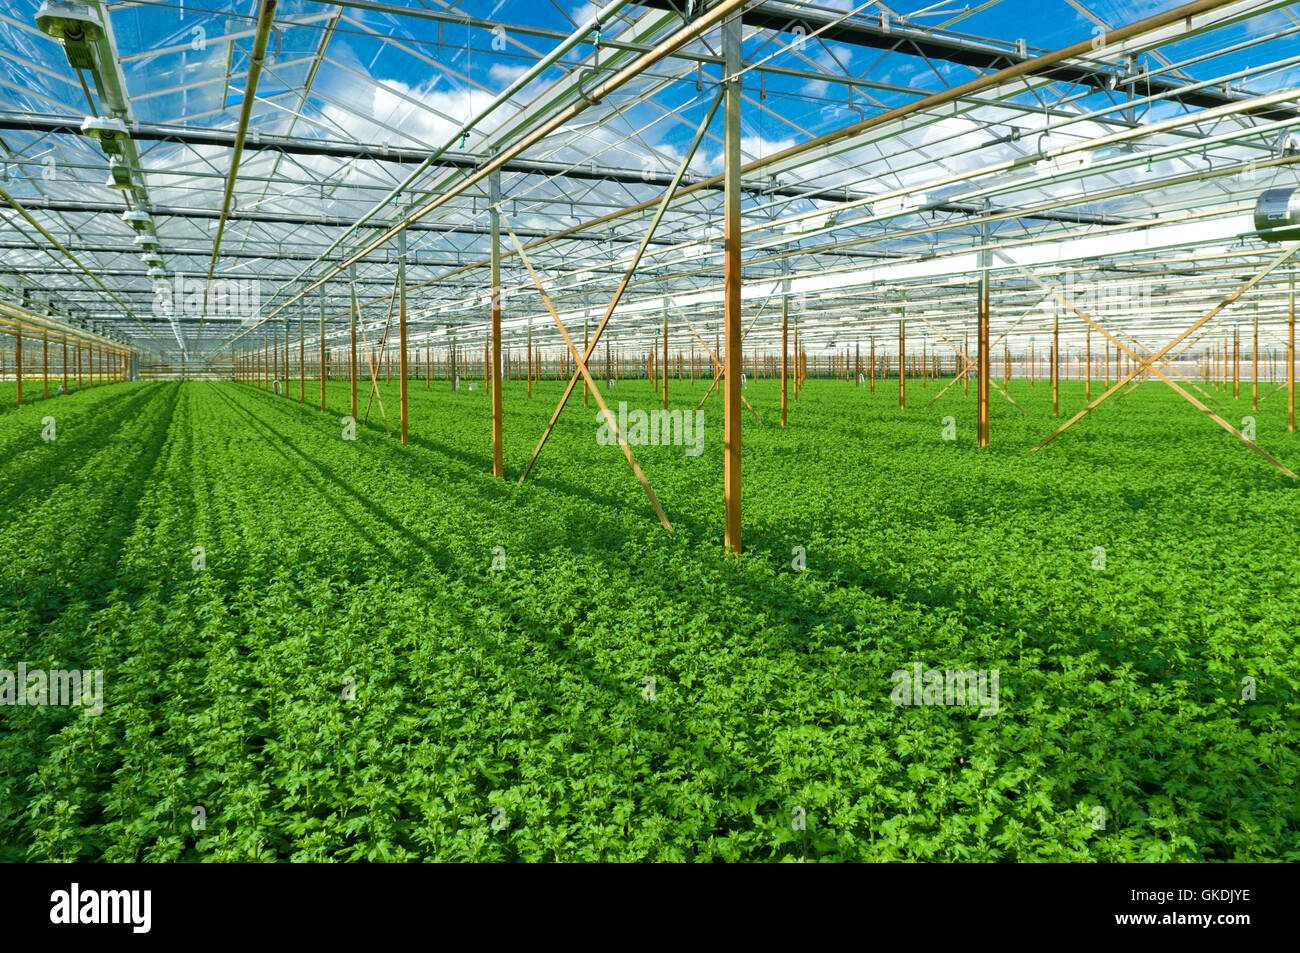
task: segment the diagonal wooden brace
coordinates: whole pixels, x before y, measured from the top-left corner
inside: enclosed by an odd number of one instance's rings
[[[574,360],[580,376],[586,381],[602,412],[608,425],[640,483],[662,525],[671,533],[673,528],[629,446],[617,426],[616,420],[588,371],[586,361],[589,356],[580,354],[558,314],[551,299],[508,221],[503,220],[523,262],[554,321]]]

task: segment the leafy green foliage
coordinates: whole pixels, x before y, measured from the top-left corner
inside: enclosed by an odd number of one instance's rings
[[[0,530],[0,666],[104,668],[107,708],[97,719],[63,708],[0,707],[0,860],[1181,860],[1300,859],[1297,540],[1293,527],[1298,489],[1157,384],[1103,408],[1037,455],[1025,451],[1052,427],[1048,388],[1012,385],[1028,417],[995,396],[992,448],[973,449],[974,403],[955,388],[928,411],[913,384],[911,409],[898,411],[894,387],[811,382],[780,429],[775,382],[762,380],[747,389],[765,424],[745,420],[745,557],[722,555],[721,406],[709,401],[704,455],[689,458],[679,446],[635,449],[677,530],[663,533],[618,449],[595,444],[595,410],[576,393],[528,484],[514,484],[553,408],[561,385],[507,386],[507,481],[491,480],[487,394],[411,384],[411,446],[386,438],[376,409],[353,443],[339,439],[348,389],[330,383],[328,415],[296,401],[225,383],[113,385],[0,416],[5,525]],[[912,665],[1001,671],[1001,713],[890,704],[890,672]],[[1279,396],[1258,411],[1260,441],[1284,461],[1300,461]],[[623,382],[610,399],[657,407],[646,384]],[[674,407],[694,407],[707,385],[671,382]],[[39,419],[57,415],[59,440],[41,442]],[[940,439],[942,416],[958,417],[958,441]],[[807,549],[807,571],[791,570],[793,546]],[[1065,407],[1081,406],[1081,387],[1065,384]],[[396,414],[396,386],[383,386],[384,408]],[[506,570],[490,569],[495,545],[506,550]],[[1107,569],[1091,569],[1095,546],[1106,548]],[[1242,700],[1244,677],[1257,680],[1257,699]],[[205,548],[206,569],[191,568],[194,546]]]

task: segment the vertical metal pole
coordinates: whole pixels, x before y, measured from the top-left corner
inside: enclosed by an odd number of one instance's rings
[[[876,360],[874,340],[874,334],[870,340],[870,369],[869,373],[870,383],[870,393],[874,394],[875,388]]]
[[[42,332],[42,369],[43,399],[48,399],[48,386],[49,382],[48,377],[48,333]]]
[[[299,367],[300,389],[300,403],[305,405],[305,318],[300,305],[299,310]]]
[[[16,391],[16,402],[19,407],[22,403],[22,328],[21,323],[16,324],[16,346],[15,357],[16,379],[17,390]]]
[[[726,330],[724,428],[724,457],[725,547],[736,554],[742,552],[741,523],[741,447],[742,435],[740,374],[742,293],[741,285],[741,114],[742,24],[740,14],[723,23],[722,30],[725,81],[724,316]]]
[[[533,381],[535,372],[534,365],[534,357],[532,339],[532,318],[529,319],[527,334],[527,360],[528,364],[527,379],[527,396],[530,400],[532,398]],[[608,340],[607,342],[607,351],[608,349]]]
[[[493,475],[497,478],[503,478],[503,405],[501,389],[501,283],[500,260],[500,171],[493,171],[489,176],[489,190],[491,238],[491,264],[490,268],[491,286],[491,388],[493,463]]]
[[[402,445],[407,445],[409,426],[408,389],[409,379],[407,324],[406,270],[407,251],[406,246],[406,231],[401,231],[397,235],[398,256],[399,326],[399,353],[398,358],[399,376],[400,433]],[[499,329],[499,314],[495,326]]]

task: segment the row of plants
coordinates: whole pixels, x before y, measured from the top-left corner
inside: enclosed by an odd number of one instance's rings
[[[776,384],[750,381],[745,393],[764,422],[744,421],[745,556],[722,554],[721,403],[706,401],[704,453],[690,457],[677,445],[633,448],[675,528],[664,533],[618,449],[596,443],[596,404],[577,391],[527,482],[516,485],[561,391],[558,383],[506,387],[506,481],[492,480],[487,394],[413,386],[409,446],[387,435],[376,404],[353,440],[343,440],[348,386],[330,382],[326,415],[310,382],[305,403],[235,384],[127,384],[67,397],[56,442],[40,440],[38,408],[20,408],[0,421],[0,469],[12,517],[0,538],[0,666],[103,668],[107,699],[102,716],[50,708],[0,708],[0,858],[52,860],[597,860],[1106,860],[1298,859],[1300,847],[1295,566],[1294,485],[1156,384],[1100,409],[1040,453],[1026,451],[1054,427],[1048,388],[1016,384],[994,410],[992,447],[973,449],[973,399],[912,385],[906,411],[891,388],[810,382],[780,428]],[[893,704],[894,672],[923,667],[999,672],[997,714],[961,706]],[[1255,412],[1260,441],[1283,460],[1300,460],[1277,399]],[[645,383],[622,382],[605,398],[650,410],[659,400]],[[673,407],[693,410],[708,386],[670,382]],[[397,387],[380,384],[384,409],[396,430]],[[1081,386],[1064,384],[1064,413],[1083,404]]]

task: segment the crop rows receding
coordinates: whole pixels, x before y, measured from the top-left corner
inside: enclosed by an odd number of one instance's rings
[[[1037,455],[1026,450],[1053,427],[1047,386],[1011,385],[1027,416],[995,396],[992,447],[973,449],[974,399],[913,385],[908,410],[898,410],[895,386],[810,382],[781,430],[774,382],[748,386],[763,425],[745,417],[745,556],[722,555],[721,403],[709,400],[703,455],[668,446],[634,448],[676,531],[661,529],[618,448],[596,444],[595,410],[577,392],[527,484],[515,484],[557,400],[561,384],[506,385],[506,481],[492,480],[487,395],[411,382],[411,445],[386,437],[377,405],[353,442],[340,439],[347,385],[330,383],[328,414],[309,380],[306,403],[231,383],[118,384],[7,410],[0,418],[0,667],[104,669],[105,711],[15,706],[0,708],[0,860],[647,859],[1099,860],[1300,859],[1298,488],[1157,383],[1104,407]],[[891,672],[923,666],[1000,672],[1000,711],[892,704]],[[1255,412],[1260,443],[1294,468],[1300,453],[1278,397]],[[626,381],[607,396],[647,410],[658,405],[647,384]],[[671,382],[674,407],[694,407],[706,385]],[[383,386],[384,406],[396,430],[397,385]],[[1067,383],[1062,406],[1082,406],[1082,385]],[[56,417],[57,440],[42,440],[44,416]],[[940,437],[947,414],[956,417],[957,440]],[[1236,419],[1252,411],[1224,397]]]

